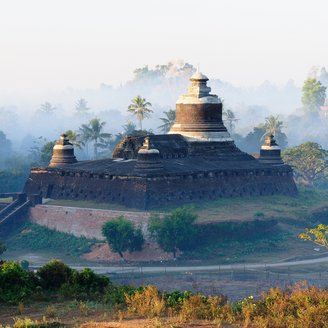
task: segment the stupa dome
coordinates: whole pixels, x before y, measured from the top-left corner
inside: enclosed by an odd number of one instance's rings
[[[209,142],[216,141],[232,141],[231,137],[223,123],[222,118],[222,104],[221,100],[217,95],[211,94],[211,88],[207,85],[208,77],[202,73],[196,72],[190,79],[191,83],[186,94],[181,96],[176,103],[176,120],[169,132],[169,134],[180,134],[185,137],[188,141],[202,141],[200,142],[209,141]]]
[[[74,148],[73,144],[69,142],[69,139],[68,139],[66,134],[62,134],[53,149],[53,153],[49,166],[52,167],[60,166],[68,164],[76,163],[77,162],[76,158],[74,154]]]

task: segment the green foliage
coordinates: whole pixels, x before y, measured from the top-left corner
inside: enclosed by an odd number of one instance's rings
[[[113,305],[117,304],[118,305],[125,305],[125,299],[126,295],[132,296],[136,291],[142,291],[144,287],[135,287],[127,285],[119,285],[109,284],[105,289],[104,297],[103,300],[106,304]]]
[[[300,233],[299,238],[304,240],[308,240],[318,245],[323,247],[328,248],[328,225],[320,224],[316,227],[311,229],[307,228],[305,233]]]
[[[281,131],[281,121],[277,120],[276,121],[277,117],[272,116],[266,118],[266,124],[261,124],[253,128],[253,131],[249,132],[246,137],[239,140],[239,145],[241,149],[250,153],[259,153],[261,145],[263,144],[263,137],[270,131],[275,131],[275,139],[278,145],[284,150],[287,146],[287,137],[285,133]]]
[[[90,268],[86,268],[81,271],[73,270],[69,276],[68,281],[61,285],[61,292],[64,296],[69,297],[73,297],[79,300],[102,300],[105,290],[109,285],[111,281],[107,277],[95,274]]]
[[[324,104],[326,96],[326,87],[322,86],[321,82],[318,81],[314,78],[307,78],[309,79],[305,80],[303,85],[302,92],[302,102],[304,110],[308,113],[314,113],[318,111],[320,106]]]
[[[158,215],[152,215],[149,225],[149,230],[152,236],[163,250],[167,252],[172,252],[175,259],[177,250],[185,250],[193,248],[194,246],[197,231],[194,223],[197,219],[197,215],[193,212],[191,208],[187,207],[184,207],[173,210],[170,214],[166,215],[161,220]]]
[[[139,251],[143,248],[144,240],[142,233],[141,228],[136,228],[134,224],[130,221],[124,218],[124,216],[120,216],[120,217],[104,223],[102,228],[102,232],[112,250],[117,253],[124,259],[123,252],[127,251],[131,252],[135,251]]]
[[[41,148],[40,159],[40,160],[39,164],[41,165],[48,166],[51,160],[53,152],[53,149],[56,143],[56,141],[49,141]]]
[[[73,273],[72,269],[65,264],[61,261],[56,259],[53,259],[46,264],[38,270],[37,274],[40,278],[41,285],[46,289],[59,289],[64,283],[68,283]]]
[[[312,186],[318,181],[326,179],[326,175],[328,174],[328,167],[326,159],[328,155],[328,151],[322,148],[318,143],[311,142],[307,142],[297,146],[285,150],[282,155],[284,162],[292,166],[294,170],[294,173],[298,183],[306,185]]]
[[[176,291],[168,292],[164,293],[164,296],[167,306],[176,309],[180,309],[183,304],[185,299],[191,296],[192,294],[191,292],[187,291],[182,292],[180,291],[174,290]]]
[[[0,265],[0,302],[11,303],[17,303],[25,299],[30,296],[33,292],[35,288],[34,280],[32,276],[29,272],[25,270],[16,262],[11,261],[7,261]]]
[[[101,148],[108,148],[108,144],[109,144],[112,137],[111,133],[107,133],[103,132],[104,127],[106,124],[106,122],[102,121],[98,118],[94,118],[90,120],[88,124],[82,124],[82,125],[79,129],[79,133],[81,140],[82,144],[91,142],[93,143],[94,151],[94,157],[98,159],[98,149]]]
[[[176,111],[171,109],[167,110],[169,111],[164,111],[164,113],[166,117],[160,118],[163,124],[158,128],[162,130],[162,132],[167,133],[170,129],[174,123],[176,118]]]
[[[26,223],[16,232],[7,238],[6,242],[9,249],[14,250],[28,249],[29,250],[44,250],[46,249],[59,251],[66,255],[73,255],[77,256],[90,251],[93,244],[98,241],[89,239],[82,237],[78,237],[65,233],[52,230],[42,226],[30,223]]]
[[[128,107],[128,111],[134,115],[136,116],[139,121],[140,126],[140,130],[143,130],[142,125],[142,121],[146,118],[150,117],[150,114],[154,112],[149,108],[147,108],[151,106],[151,103],[146,101],[146,99],[138,95],[139,96],[137,96],[133,98],[131,103]]]

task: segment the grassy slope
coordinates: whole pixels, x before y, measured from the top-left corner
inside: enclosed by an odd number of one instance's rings
[[[222,263],[227,263],[245,261],[265,261],[298,258],[309,256],[318,255],[313,249],[313,244],[299,240],[297,236],[307,226],[314,225],[306,219],[312,211],[328,204],[328,190],[310,189],[301,189],[297,197],[272,196],[264,197],[220,199],[216,201],[193,204],[201,222],[234,222],[252,220],[261,214],[264,219],[278,218],[278,225],[267,231],[258,233],[257,236],[246,236],[225,238],[221,236],[213,237],[206,243],[200,243],[194,251],[186,252],[180,260],[201,259],[206,262],[220,261]],[[29,224],[23,229],[18,231],[6,241],[9,250],[29,250],[36,251],[50,249],[55,253],[76,256],[89,251],[93,241],[57,232],[41,227]],[[60,200],[49,202],[55,205],[124,210],[124,208],[109,204],[79,201]]]
[[[18,251],[22,250],[27,251],[44,251],[46,250],[63,255],[70,256],[78,256],[91,250],[92,245],[99,241],[88,239],[84,237],[79,238],[69,234],[51,230],[42,226],[30,223],[26,223],[6,238],[5,243],[9,251]]]

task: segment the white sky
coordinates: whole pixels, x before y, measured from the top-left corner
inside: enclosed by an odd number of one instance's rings
[[[77,88],[97,87],[101,82],[117,85],[131,78],[134,69],[146,65],[164,64],[173,59],[182,59],[195,65],[200,64],[201,70],[211,78],[218,78],[240,85],[255,85],[267,80],[281,84],[292,78],[300,85],[313,65],[328,66],[328,45],[327,41],[328,21],[328,0],[320,0],[166,0],[0,0],[0,93],[9,95],[50,92],[68,87]]]

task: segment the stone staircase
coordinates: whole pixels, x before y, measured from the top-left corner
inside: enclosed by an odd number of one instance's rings
[[[27,197],[26,193],[6,193],[4,194],[0,194],[0,198],[5,198],[12,197],[13,201],[6,206],[0,210],[0,235],[5,236],[9,233],[11,229],[26,220],[27,216],[28,209],[35,204],[35,200]]]

